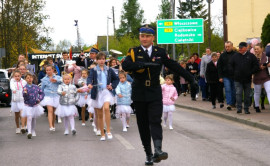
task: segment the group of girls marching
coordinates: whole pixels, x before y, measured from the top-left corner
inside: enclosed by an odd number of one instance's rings
[[[37,135],[35,130],[36,122],[36,118],[42,115],[44,112],[43,106],[47,106],[48,114],[49,130],[52,134],[55,130],[55,119],[56,115],[64,119],[65,135],[69,135],[69,124],[71,129],[71,133],[75,136],[76,132],[74,118],[79,114],[75,105],[77,105],[82,108],[82,126],[85,126],[85,121],[84,117],[86,112],[86,105],[88,105],[88,110],[90,117],[94,114],[94,120],[93,124],[96,135],[101,136],[100,140],[102,141],[106,140],[104,129],[104,119],[106,126],[107,139],[112,139],[113,137],[110,128],[110,106],[113,102],[115,91],[111,91],[116,88],[117,100],[117,112],[120,116],[123,123],[123,131],[127,131],[131,110],[130,103],[131,105],[131,86],[126,80],[126,72],[119,72],[119,79],[113,70],[105,65],[105,61],[106,55],[101,52],[97,55],[97,66],[92,65],[88,77],[88,70],[84,69],[81,77],[78,81],[79,88],[77,89],[72,83],[72,77],[67,74],[63,75],[62,78],[54,73],[54,67],[50,65],[46,66],[46,76],[41,81],[41,88],[34,84],[33,83],[33,75],[28,72],[25,76],[25,80],[21,79],[21,74],[19,70],[14,71],[13,76],[10,82],[10,86],[12,91],[11,111],[15,112],[16,134],[28,132],[26,136],[30,139]],[[21,129],[19,124],[21,118]]]

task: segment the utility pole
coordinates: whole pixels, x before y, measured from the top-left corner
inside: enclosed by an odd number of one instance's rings
[[[79,31],[78,20],[73,20],[75,21],[75,25],[77,28],[77,45],[80,52],[81,49],[80,36]]]
[[[224,42],[228,41],[228,34],[227,19],[227,0],[223,0],[223,29],[224,35],[223,33],[224,38]]]
[[[109,19],[111,19],[111,18],[107,16],[107,47],[106,51],[109,52]]]
[[[171,0],[172,14],[172,19],[175,19],[175,0]],[[173,56],[173,60],[175,60],[175,44],[173,44],[172,51]]]
[[[114,10],[114,6],[112,6],[112,10],[113,18],[113,23],[114,33],[114,35],[116,31],[115,24],[115,17]]]
[[[215,2],[213,1],[215,0],[207,0],[208,4],[208,25],[209,23],[208,30],[208,46],[211,50],[211,3]]]

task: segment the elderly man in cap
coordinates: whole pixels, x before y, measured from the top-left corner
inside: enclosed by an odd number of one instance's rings
[[[239,52],[234,54],[231,58],[229,65],[229,69],[233,76],[235,84],[236,94],[237,114],[242,113],[242,104],[243,90],[244,92],[244,108],[245,114],[250,114],[249,109],[250,104],[250,100],[251,84],[252,74],[256,73],[259,69],[259,64],[257,59],[255,55],[251,53],[247,50],[247,43],[242,41],[239,45]]]
[[[143,25],[139,30],[139,38],[141,45],[137,47],[129,49],[127,56],[122,64],[122,66],[125,71],[132,72],[134,77],[134,80],[132,84],[132,100],[133,100],[136,112],[137,122],[141,140],[145,150],[146,154],[146,160],[145,165],[153,165],[153,162],[157,163],[168,158],[168,153],[162,151],[162,141],[163,137],[162,134],[161,119],[163,110],[162,97],[162,93],[160,83],[160,72],[162,68],[162,65],[164,65],[172,71],[178,74],[186,79],[191,85],[191,90],[196,92],[197,88],[198,88],[194,78],[189,72],[184,69],[176,62],[168,58],[166,50],[157,46],[153,46],[153,42],[155,38],[155,32],[154,28],[148,25]],[[152,138],[154,145],[155,152],[153,156],[151,147],[151,138]]]

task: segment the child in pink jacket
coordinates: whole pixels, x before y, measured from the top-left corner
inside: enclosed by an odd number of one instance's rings
[[[172,112],[175,111],[175,108],[174,104],[176,99],[178,98],[178,94],[176,89],[173,84],[173,75],[167,75],[165,78],[165,84],[162,85],[161,88],[162,86],[163,104],[163,113],[164,123],[164,127],[166,127],[166,122],[168,118],[169,120],[169,127],[171,130],[173,129],[172,124]]]

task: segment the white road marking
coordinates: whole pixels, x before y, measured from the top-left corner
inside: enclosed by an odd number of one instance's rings
[[[126,149],[130,150],[134,150],[135,149],[125,138],[118,134],[113,135],[120,141],[120,143],[124,145]]]

